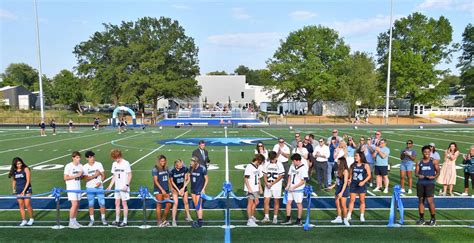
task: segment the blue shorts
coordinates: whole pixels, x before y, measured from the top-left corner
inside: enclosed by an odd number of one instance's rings
[[[98,202],[100,207],[105,207],[105,198],[102,187],[98,188],[87,188],[87,195],[88,203],[89,207],[94,207],[94,200],[97,195]]]
[[[349,189],[347,186],[345,190],[343,193],[342,197],[348,197],[349,195]],[[335,194],[336,196],[341,192],[342,188],[343,187],[336,187],[336,191]]]
[[[414,171],[414,162],[412,161],[402,161],[400,165],[400,171]]]
[[[18,186],[15,190],[16,194],[18,195],[22,193],[24,188],[25,187],[18,188]],[[25,192],[25,195],[30,194],[32,194],[32,188],[30,185]]]
[[[359,194],[368,192],[367,191],[367,183],[363,186],[359,186],[358,183],[351,183],[350,186],[350,193],[354,193]]]

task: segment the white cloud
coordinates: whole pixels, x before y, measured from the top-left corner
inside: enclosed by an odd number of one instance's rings
[[[301,10],[297,11],[294,11],[289,14],[290,16],[291,17],[296,20],[306,20],[317,16],[317,14],[313,12]]]
[[[389,29],[390,23],[390,16],[380,15],[375,16],[375,17],[367,19],[355,19],[347,21],[336,21],[329,23],[322,24],[332,28],[338,31],[340,35],[344,36],[348,36],[366,33],[368,32],[375,31],[385,30]],[[395,15],[392,21],[394,21],[405,16],[401,15]]]
[[[191,8],[187,5],[181,4],[174,4],[170,6],[173,7],[171,8],[183,10]]]
[[[279,44],[279,40],[285,36],[281,33],[273,32],[263,32],[261,33],[237,33],[229,34],[213,35],[208,37],[209,42],[215,45],[223,47],[251,48],[260,49],[268,47],[273,47]]]
[[[0,19],[11,20],[17,20],[18,18],[18,16],[13,13],[3,9],[0,9]]]
[[[464,12],[467,12],[474,13],[474,2],[471,0],[426,0],[417,6],[417,9],[422,10],[432,9],[453,10]]]
[[[239,20],[246,20],[251,19],[251,16],[246,12],[244,8],[236,7],[237,8],[232,8],[232,17]]]
[[[452,0],[424,0],[420,5],[419,3],[418,8],[422,9],[437,8],[450,8],[454,3],[454,1]]]

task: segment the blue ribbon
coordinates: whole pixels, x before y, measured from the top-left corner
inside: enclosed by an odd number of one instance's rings
[[[401,189],[400,185],[395,185],[393,189],[393,192],[391,202],[389,218],[388,227],[394,227],[395,225],[395,218],[396,214],[395,207],[395,203],[397,203],[400,216],[399,224],[403,224],[404,222],[404,208],[403,203],[401,199]]]
[[[139,192],[139,196],[143,199],[141,200],[145,200],[149,195],[150,194],[147,187],[141,186],[139,188],[138,194]]]
[[[307,199],[307,211],[306,220],[304,226],[304,231],[308,231],[310,226],[310,219],[311,201],[311,195],[313,191],[313,190],[312,186],[308,185],[306,186],[305,186],[303,190],[306,195]]]
[[[286,190],[284,191],[283,204],[287,204],[288,198],[288,190]],[[299,190],[295,190],[291,192],[293,193],[304,193],[305,191],[306,185],[305,188]],[[312,191],[312,188],[311,189]]]
[[[56,202],[58,202],[60,199],[62,189],[56,187],[54,188],[53,188],[51,193],[53,197],[54,197]]]

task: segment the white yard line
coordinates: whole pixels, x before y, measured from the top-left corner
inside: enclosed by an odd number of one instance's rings
[[[49,162],[62,158],[69,156],[71,156],[71,154],[67,154],[65,155],[59,156],[55,158],[54,158],[44,161],[34,164],[28,166],[31,167],[32,167],[44,164],[48,162]],[[101,144],[86,148],[79,150],[79,152],[81,152],[93,149],[94,148],[99,147],[110,143],[113,141],[109,141]],[[134,135],[122,138],[117,140],[112,140],[114,141],[118,141],[133,137],[140,135],[141,134],[136,134]],[[10,172],[8,172],[0,174],[0,176],[5,175],[6,175]]]
[[[103,135],[103,133],[95,133],[97,134],[93,134],[81,136],[64,139],[56,140],[44,143],[37,144],[23,147],[16,148],[0,151],[0,154],[3,153],[15,151],[24,149],[29,148],[46,145],[49,144],[61,142],[65,141],[78,139],[88,137],[100,135]],[[108,132],[106,133],[110,133],[112,132]]]

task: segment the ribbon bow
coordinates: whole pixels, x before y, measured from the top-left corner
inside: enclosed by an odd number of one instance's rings
[[[139,188],[139,195],[143,200],[150,194],[147,187],[141,186]]]
[[[395,185],[393,189],[394,190],[392,196],[390,210],[389,218],[388,227],[394,227],[395,225],[395,218],[396,214],[395,207],[395,203],[397,203],[400,216],[399,224],[403,224],[404,222],[404,208],[403,203],[401,199],[401,189],[400,185]]]
[[[53,188],[51,193],[53,197],[54,197],[56,202],[59,201],[61,193],[61,189],[56,187]]]
[[[311,201],[311,195],[313,191],[313,190],[312,186],[308,185],[306,185],[303,190],[307,197],[307,211],[306,220],[304,226],[304,231],[308,231],[310,227],[310,219]]]

